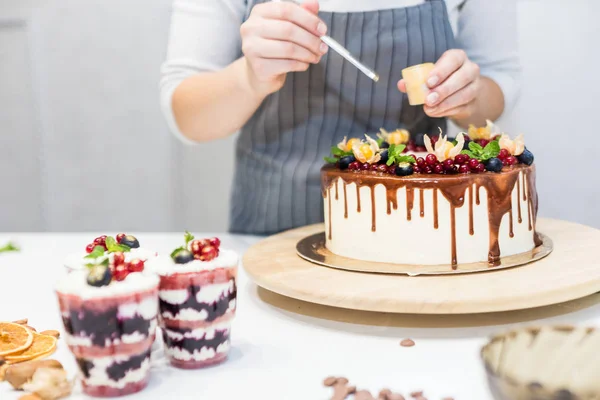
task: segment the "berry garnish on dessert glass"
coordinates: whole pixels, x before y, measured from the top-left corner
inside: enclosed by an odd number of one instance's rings
[[[122,233],[118,233],[115,237],[103,235],[96,238],[85,247],[85,251],[81,251],[67,256],[64,263],[66,268],[70,272],[77,270],[85,270],[87,265],[94,262],[95,259],[103,260],[107,256],[112,263],[112,257],[116,257],[120,260],[123,256],[126,263],[142,264],[152,257],[157,257],[157,252],[141,247],[138,240],[135,236]],[[116,263],[121,265],[121,262]]]
[[[100,251],[97,246],[92,252],[85,270],[73,271],[59,282],[56,289],[68,346],[75,357],[81,372],[83,391],[90,396],[101,397],[113,397],[125,395],[141,391],[147,384],[149,375],[151,348],[155,338],[158,309],[158,277],[145,271],[144,262],[138,259],[126,261],[123,251],[119,251],[95,257]],[[108,251],[116,249],[108,239]],[[119,250],[126,250],[124,245]]]
[[[205,239],[196,239],[187,231],[185,237],[185,245],[174,250],[169,257],[158,257],[150,261],[147,267],[160,275],[159,297],[159,323],[162,329],[166,355],[172,365],[179,368],[194,369],[223,362],[227,357],[230,346],[230,326],[235,313],[237,289],[236,282],[238,257],[235,252],[220,248],[219,238]]]

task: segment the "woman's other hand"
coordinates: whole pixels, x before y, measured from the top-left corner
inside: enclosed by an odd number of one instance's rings
[[[448,117],[459,121],[470,120],[477,111],[476,102],[477,98],[481,92],[481,79],[479,66],[470,60],[463,50],[454,49],[446,51],[435,65],[427,81],[430,91],[426,98],[425,113],[431,117]],[[406,94],[406,88],[404,80],[400,80],[398,84],[398,89]]]
[[[267,2],[255,6],[248,19],[241,27],[242,50],[245,57],[248,70],[248,78],[252,88],[260,95],[267,95],[280,89],[285,82],[286,74],[290,72],[307,70],[310,64],[316,64],[327,51],[327,46],[320,41],[320,37],[326,33],[327,27],[317,15],[319,8],[318,1],[310,0],[300,6],[289,2]]]

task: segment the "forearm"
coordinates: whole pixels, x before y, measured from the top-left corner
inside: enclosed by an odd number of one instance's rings
[[[221,71],[198,74],[190,77],[181,82],[174,92],[172,99],[172,107],[177,126],[184,136],[194,141],[201,142],[223,138],[232,134],[241,128],[251,117],[266,97],[266,93],[257,90],[250,83],[245,59],[242,57]]]
[[[451,117],[452,121],[459,126],[466,129],[471,124],[478,126],[486,126],[486,120],[495,120],[501,116],[504,110],[505,105],[504,100],[504,96],[501,89],[495,81],[489,78],[481,76],[479,80],[478,92],[471,106],[468,113],[459,114]]]

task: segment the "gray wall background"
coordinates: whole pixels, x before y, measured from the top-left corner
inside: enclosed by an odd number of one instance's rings
[[[199,231],[224,231],[227,226],[230,181],[233,174],[233,138],[195,147],[184,147],[168,134],[158,106],[159,67],[165,53],[171,0],[0,0],[0,231],[180,231],[184,229]],[[600,228],[597,132],[600,128],[597,106],[600,95],[600,79],[598,75],[600,30],[597,26],[600,4],[597,0],[522,0],[520,4],[521,50],[524,73],[524,84],[520,104],[498,123],[507,131],[526,134],[527,142],[537,157],[541,215],[584,223]],[[502,21],[498,21],[498,33],[502,35]]]

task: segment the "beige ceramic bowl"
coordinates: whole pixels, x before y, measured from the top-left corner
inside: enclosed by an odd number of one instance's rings
[[[600,400],[600,329],[568,326],[549,326],[549,327],[517,329],[494,337],[482,350],[481,355],[484,362],[490,388],[496,400]]]

